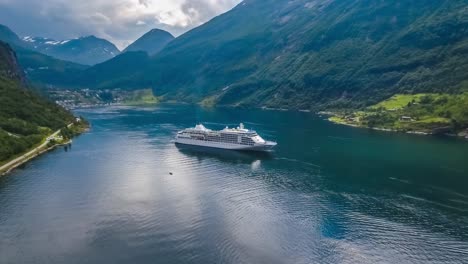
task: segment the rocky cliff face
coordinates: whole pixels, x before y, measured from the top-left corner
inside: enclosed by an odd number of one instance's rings
[[[0,41],[0,77],[16,80],[20,81],[21,83],[25,83],[26,81],[24,73],[18,63],[17,58],[15,53],[8,44]]]

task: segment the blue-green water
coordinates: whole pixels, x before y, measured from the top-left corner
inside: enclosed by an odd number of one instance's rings
[[[312,114],[305,113],[228,109],[207,110],[191,106],[162,105],[154,108],[131,108],[117,107],[78,111],[92,122],[92,130],[76,139],[70,150],[59,149],[42,156],[0,180],[0,263],[410,263],[468,263],[468,144],[463,140],[392,134],[333,125]],[[171,140],[178,130],[203,122],[207,127],[219,129],[242,121],[266,138],[278,141],[279,145],[274,153],[268,154],[211,151],[175,146]]]

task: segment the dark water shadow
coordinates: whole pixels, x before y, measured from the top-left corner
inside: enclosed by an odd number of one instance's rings
[[[244,163],[249,164],[258,160],[264,161],[265,160],[270,160],[274,159],[274,152],[266,152],[244,151],[228,150],[197,146],[193,146],[187,145],[176,144],[176,148],[183,154],[188,156],[195,157],[198,159],[204,159],[211,158],[216,159],[222,162],[233,163]]]

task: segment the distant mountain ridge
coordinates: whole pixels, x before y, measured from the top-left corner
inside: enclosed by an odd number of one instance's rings
[[[22,38],[23,41],[28,43],[35,49],[47,49],[51,47],[52,46],[58,45],[62,45],[70,41],[71,40],[57,41],[53,39],[41,37],[35,37],[27,36]]]
[[[168,43],[174,39],[173,35],[166,31],[158,29],[152,29],[126,48],[123,52],[132,51],[145,51],[151,56],[156,54],[164,48]]]
[[[82,37],[68,40],[57,40],[41,37],[34,37],[28,36],[21,38],[9,28],[3,25],[0,25],[0,40],[4,41],[12,45],[35,51],[59,59],[85,65],[94,65],[106,61],[116,56],[121,53],[116,46],[107,40],[91,36]]]
[[[33,50],[29,44],[21,39],[11,30],[7,26],[0,25],[0,41],[3,41],[11,45],[15,52],[22,69],[26,74],[28,79],[31,81],[43,84],[62,84],[69,81],[72,78],[87,67],[83,65],[58,59]]]
[[[53,39],[38,37],[24,37],[23,40],[26,44],[25,46],[42,53],[60,59],[86,65],[94,65],[103,62],[112,58],[121,53],[120,52],[115,45],[105,39],[101,39],[94,36],[87,36],[69,40],[57,41]]]

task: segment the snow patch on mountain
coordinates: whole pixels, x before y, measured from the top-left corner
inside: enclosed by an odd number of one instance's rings
[[[60,59],[88,65],[92,65],[103,62],[114,57],[121,53],[113,44],[106,40],[98,38],[94,36],[88,36],[65,40],[57,40],[48,38],[40,37],[25,36],[22,39],[25,44],[29,48],[53,57]]]

